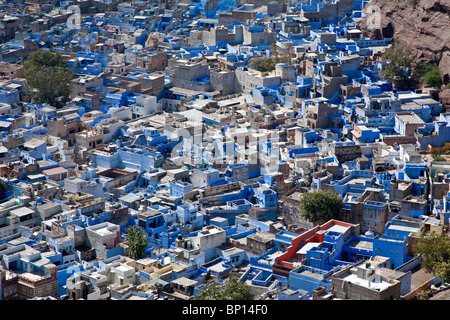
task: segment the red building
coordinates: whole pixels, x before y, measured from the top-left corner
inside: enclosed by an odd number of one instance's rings
[[[302,260],[306,258],[306,254],[302,253],[301,249],[309,243],[320,243],[324,241],[324,235],[329,231],[335,231],[344,234],[344,241],[351,236],[356,236],[360,234],[360,226],[336,220],[332,220],[308,230],[292,240],[292,245],[287,248],[286,252],[279,256],[276,260],[273,266],[273,273],[284,276],[289,277],[289,272],[295,268]]]

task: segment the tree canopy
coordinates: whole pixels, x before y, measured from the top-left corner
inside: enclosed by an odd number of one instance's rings
[[[414,69],[414,74],[418,77],[422,78],[424,82],[428,85],[438,88],[442,85],[442,79],[439,68],[438,66],[431,63],[426,63],[420,62],[418,63],[417,63]]]
[[[317,190],[303,195],[300,201],[301,216],[310,221],[314,223],[322,223],[332,219],[338,220],[342,219],[342,209],[343,203],[340,195],[332,192],[321,190]]]
[[[258,71],[263,72],[269,72],[275,69],[276,64],[281,63],[290,63],[293,56],[292,53],[292,44],[288,44],[283,49],[279,50],[276,45],[272,45],[271,51],[272,55],[271,57],[267,57],[267,56],[255,58],[252,63],[252,68]]]
[[[392,83],[395,88],[402,89],[408,89],[411,85],[411,76],[413,68],[413,59],[411,50],[409,48],[402,46],[393,46],[393,47],[386,49],[381,60],[389,62],[384,67],[381,72],[385,79]]]
[[[431,273],[437,277],[444,279],[444,281],[449,282],[450,280],[450,238],[446,235],[439,235],[433,234],[431,235],[426,235],[419,238],[418,242],[414,245],[413,250],[415,257],[423,259],[421,264],[425,271]]]
[[[383,70],[381,72],[385,79],[392,83],[393,86],[400,89],[404,89],[409,87],[411,78],[410,79],[412,68],[412,61],[411,50],[407,48],[400,46],[394,46],[394,47],[386,49],[381,59],[388,62],[388,64],[384,66]]]
[[[406,46],[395,45],[393,47],[386,49],[382,57],[382,60],[388,62],[381,72],[385,79],[392,83],[394,87],[401,90],[414,88],[420,85],[422,82],[433,87],[438,88],[442,85],[442,79],[439,68],[437,65],[416,60],[410,48]]]
[[[440,161],[446,162],[446,159],[439,154],[440,155],[432,155],[433,159],[433,161],[439,162]]]
[[[235,276],[231,276],[225,284],[213,283],[208,284],[202,287],[199,293],[195,298],[197,300],[253,300],[253,297],[248,286],[244,283],[239,281]]]
[[[137,259],[141,257],[144,253],[148,245],[148,240],[145,232],[140,226],[134,225],[135,226],[130,226],[125,230],[128,235],[127,240],[128,238],[129,245],[128,243],[129,249],[129,254],[133,259]]]
[[[61,54],[57,52],[53,52],[45,50],[40,50],[30,54],[30,55],[24,63],[24,72],[29,85],[36,90],[31,91],[27,98],[34,103],[47,103],[55,107],[59,108],[63,106],[69,101],[69,97],[71,90],[71,81],[74,77],[74,72],[69,70],[67,62],[63,60]]]

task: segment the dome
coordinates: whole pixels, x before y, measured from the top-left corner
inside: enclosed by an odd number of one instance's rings
[[[370,237],[370,238],[374,237],[375,234],[369,229],[365,234],[366,237]]]

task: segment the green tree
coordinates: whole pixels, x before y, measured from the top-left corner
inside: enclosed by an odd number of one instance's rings
[[[71,81],[74,77],[74,72],[69,70],[67,62],[63,60],[61,54],[57,52],[52,52],[45,50],[39,50],[31,54],[24,63],[24,73],[29,85],[36,90],[32,90],[27,98],[30,101],[37,103],[47,103],[58,108],[62,107],[69,101],[69,97],[71,90]]]
[[[425,271],[431,273],[435,276],[443,279],[447,282],[450,282],[450,238],[446,235],[440,235],[433,234],[421,236],[415,245],[414,244],[413,251],[415,257],[423,259],[421,265]]]
[[[265,56],[261,57],[255,58],[252,63],[252,68],[261,72],[269,72],[275,69],[276,64],[281,63],[290,63],[293,55],[292,53],[293,49],[293,45],[289,43],[285,45],[281,50],[274,44],[272,45],[271,50],[272,56],[270,57]]]
[[[421,79],[427,84],[434,87],[439,88],[442,84],[442,79],[439,68],[438,66],[431,63],[426,63],[420,62],[415,65],[413,72],[413,76],[414,76]]]
[[[381,72],[384,78],[393,84],[394,87],[401,90],[410,88],[412,84],[412,80],[411,75],[413,68],[413,61],[414,61],[411,50],[412,49],[402,46],[397,45],[390,48],[386,49],[382,57],[382,61],[388,62],[383,68]]]
[[[314,223],[323,223],[329,220],[334,219],[338,220],[342,219],[342,209],[343,203],[340,195],[332,192],[322,190],[318,190],[308,193],[304,194],[301,198],[300,202],[301,216],[310,221]]]
[[[258,57],[257,59],[256,57],[252,63],[253,70],[254,69],[261,72],[269,72],[275,69],[275,60],[271,57]]]
[[[437,88],[441,87],[442,83],[442,78],[440,72],[439,67],[433,64],[429,71],[426,72],[424,76],[424,82],[429,85],[434,87]]]
[[[213,283],[208,284],[202,287],[200,291],[195,298],[197,300],[253,300],[253,297],[248,286],[244,283],[239,281],[235,276],[231,276],[225,284]]]
[[[439,154],[440,155],[433,155],[432,158],[433,156],[433,161],[437,161],[437,162],[441,161],[446,162],[446,159]]]
[[[148,240],[145,231],[140,226],[134,225],[135,226],[130,226],[125,230],[128,236],[127,239],[128,239],[129,253],[132,258],[136,259],[140,258],[143,254],[148,245]]]

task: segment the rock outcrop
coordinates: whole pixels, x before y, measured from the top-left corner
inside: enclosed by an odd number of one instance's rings
[[[365,36],[375,39],[392,38],[392,41],[401,45],[405,45],[411,48],[416,58],[426,62],[432,62],[439,65],[440,72],[444,83],[445,84],[450,82],[450,0],[372,0],[366,7],[364,11],[366,17],[359,22],[359,27]]]
[[[448,108],[446,109],[450,108],[450,89],[444,89],[446,90],[442,90],[439,94],[439,99],[442,104]]]

